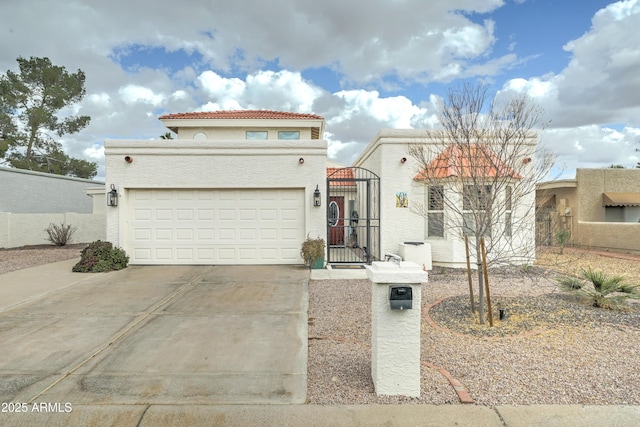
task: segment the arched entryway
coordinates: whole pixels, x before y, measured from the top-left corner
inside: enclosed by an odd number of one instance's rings
[[[380,248],[380,178],[374,173],[366,169],[357,167],[334,169],[327,177],[327,230],[328,256],[327,263],[332,264],[369,264],[373,261],[381,259]]]

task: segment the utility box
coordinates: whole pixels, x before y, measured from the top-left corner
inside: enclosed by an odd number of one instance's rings
[[[401,395],[413,397],[420,397],[420,348],[421,338],[420,334],[421,314],[421,284],[427,282],[428,276],[421,266],[413,262],[401,261],[373,262],[367,269],[367,275],[372,284],[372,305],[371,309],[372,321],[372,377],[377,395]]]
[[[416,242],[407,241],[399,245],[399,254],[404,261],[414,262],[426,270],[432,270],[432,261],[431,244],[421,241],[414,241]]]

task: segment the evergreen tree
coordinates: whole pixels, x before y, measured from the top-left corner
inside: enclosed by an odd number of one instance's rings
[[[85,94],[85,73],[79,69],[76,73],[69,73],[65,67],[53,65],[48,58],[31,57],[30,59],[19,57],[17,61],[19,65],[19,73],[8,70],[5,75],[0,75],[0,158],[13,167],[86,178],[93,178],[97,172],[97,164],[68,156],[62,150],[62,146],[53,136],[61,137],[66,134],[77,133],[88,125],[90,120],[90,116],[60,116],[60,111],[82,100]]]

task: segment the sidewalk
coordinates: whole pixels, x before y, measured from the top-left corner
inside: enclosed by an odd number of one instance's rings
[[[158,427],[167,426],[179,427],[216,426],[366,426],[427,426],[542,427],[636,427],[640,422],[640,408],[619,406],[581,406],[577,405],[559,406],[548,405],[530,406],[499,406],[495,408],[470,405],[343,405],[322,406],[312,405],[117,405],[71,406],[71,412],[64,412],[65,407],[63,402],[59,413],[30,412],[30,404],[28,413],[0,413],[0,423],[4,426],[43,425],[78,426]]]

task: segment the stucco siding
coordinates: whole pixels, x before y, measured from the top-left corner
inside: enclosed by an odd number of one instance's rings
[[[106,216],[102,214],[59,213],[55,214],[22,214],[0,213],[0,247],[8,248],[29,245],[50,244],[45,229],[52,223],[58,225],[63,223],[77,228],[69,243],[87,243],[97,240],[106,240]]]
[[[86,189],[102,183],[90,180],[16,169],[0,167],[0,212],[21,213],[63,213],[67,212],[92,213],[93,202],[91,197],[86,194]]]
[[[620,251],[640,253],[640,223],[588,222],[578,221],[577,223],[574,244],[595,249]]]
[[[609,192],[635,192],[640,193],[640,170],[633,170],[609,168],[605,169],[578,169],[576,172],[576,179],[578,183],[577,191],[578,203],[580,207],[580,220],[588,222],[604,222],[605,218],[605,209],[602,204],[602,193]]]
[[[353,165],[370,169],[381,177],[381,245],[382,253],[389,252],[397,253],[399,244],[408,241],[426,241],[431,244],[433,264],[460,267],[466,265],[466,255],[464,242],[461,231],[461,219],[454,218],[457,213],[445,208],[445,238],[431,237],[426,235],[424,211],[427,201],[425,186],[412,180],[419,171],[417,160],[408,154],[410,145],[432,143],[428,136],[428,131],[411,129],[393,130],[380,130]],[[514,220],[513,236],[497,242],[496,247],[501,249],[502,255],[506,253],[510,254],[510,261],[522,263],[532,263],[535,251],[535,192],[532,184],[530,194],[513,196],[514,204],[512,213]],[[535,162],[523,162],[518,169],[524,180],[531,180],[534,174]],[[407,193],[409,201],[408,208],[396,208],[395,197],[398,192]],[[532,133],[530,142],[526,145],[529,151],[519,153],[525,158],[534,157],[536,138]],[[444,195],[454,203],[458,203],[450,197],[458,197],[460,207],[462,203],[458,190],[447,188]],[[495,220],[497,235],[501,235],[504,225],[503,218]],[[504,203],[503,199],[498,199],[497,203]],[[471,254],[475,261],[475,253]]]
[[[313,193],[317,185],[323,190],[326,177],[326,158],[327,144],[325,140],[265,141],[209,140],[202,141],[186,140],[165,140],[161,141],[105,141],[107,185],[115,184],[120,194],[119,207],[107,209],[107,239],[127,250],[128,240],[126,233],[128,192],[132,189],[198,189],[298,188],[304,190],[305,204],[305,236],[322,237],[326,235],[326,209],[313,207]],[[132,156],[133,162],[124,162],[124,156]],[[305,161],[300,164],[300,157]]]
[[[379,133],[362,156],[354,165],[370,170],[380,177],[381,235],[381,254],[390,253],[398,254],[400,243],[407,241],[424,241],[424,219],[415,212],[415,207],[423,201],[424,195],[422,186],[416,184],[413,180],[416,170],[415,160],[408,155],[408,142],[404,139],[398,140]],[[396,207],[396,195],[400,192],[408,193],[408,207]],[[404,158],[404,163],[400,160]]]

